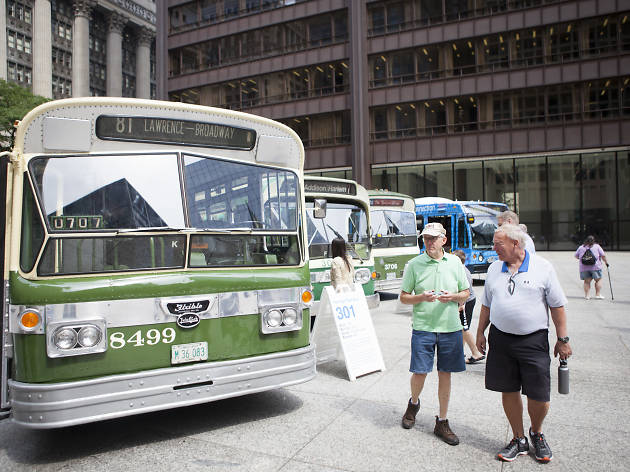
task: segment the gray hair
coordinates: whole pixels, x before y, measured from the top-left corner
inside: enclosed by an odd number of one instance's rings
[[[514,241],[517,241],[520,248],[524,250],[526,242],[526,237],[524,232],[517,226],[512,224],[505,224],[495,229],[495,234],[500,232],[506,235],[506,237]]]
[[[519,219],[518,215],[514,212],[510,210],[507,210],[502,212],[497,215],[498,220],[505,221],[511,218],[512,224],[517,225],[519,224]]]
[[[521,223],[518,225],[521,230],[526,233],[528,232],[527,226],[525,224]]]

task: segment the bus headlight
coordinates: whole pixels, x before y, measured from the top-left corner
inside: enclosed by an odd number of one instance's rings
[[[84,347],[92,347],[96,345],[100,341],[101,333],[95,326],[88,325],[80,329],[78,333],[77,339],[80,345]]]
[[[61,328],[56,331],[53,337],[55,345],[60,349],[64,349],[64,350],[73,348],[77,343],[77,334],[73,329],[69,328]]]
[[[275,306],[262,309],[261,324],[261,330],[263,334],[270,334],[291,331],[296,331],[302,329],[302,309],[296,305],[286,306]]]
[[[285,308],[282,318],[282,320],[285,326],[294,326],[297,321],[297,311],[291,308],[287,308],[286,310]]]
[[[48,357],[53,358],[82,355],[103,352],[107,350],[107,333],[106,323],[104,319],[97,319],[92,318],[84,320],[72,320],[75,322],[62,321],[50,322],[46,328],[46,337],[47,341],[46,345]]]
[[[479,262],[483,262],[484,258],[482,254],[479,254],[478,259]]]
[[[279,326],[282,322],[282,313],[278,310],[270,310],[270,311],[266,313],[265,317],[266,325],[272,328]]]
[[[356,270],[354,279],[356,283],[365,284],[369,282],[371,278],[371,274],[370,270],[365,268],[361,268]]]

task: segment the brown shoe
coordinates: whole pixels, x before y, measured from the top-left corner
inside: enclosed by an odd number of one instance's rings
[[[451,430],[447,419],[440,421],[436,415],[436,425],[434,429],[434,434],[445,442],[450,445],[459,445],[459,440],[455,433]]]
[[[402,427],[406,429],[410,429],[414,426],[416,417],[420,407],[419,400],[418,404],[414,405],[411,401],[411,399],[409,399],[407,408],[405,413],[402,419]]]

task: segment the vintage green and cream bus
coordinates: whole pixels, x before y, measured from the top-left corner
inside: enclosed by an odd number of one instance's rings
[[[3,287],[1,401],[3,416],[29,428],[54,428],[212,401],[304,382],[315,376],[314,348],[308,339],[311,299],[303,187],[304,149],[298,136],[289,128],[272,120],[228,110],[177,103],[113,98],[87,98],[53,101],[37,107],[17,123],[13,151],[2,155],[0,188],[7,205],[2,220]]]
[[[369,190],[373,248],[372,253],[374,258],[375,268],[375,291],[397,291],[401,286],[404,269],[408,261],[417,256],[420,252],[417,242],[415,207],[413,198],[403,194],[382,190]]]
[[[319,177],[307,175],[304,180],[306,207],[310,276],[315,302],[312,312],[317,314],[318,304],[323,288],[330,284],[330,269],[332,262],[330,243],[337,237],[342,237],[347,243],[348,253],[354,259],[355,281],[361,283],[370,308],[378,306],[379,298],[374,289],[374,260],[372,256],[370,228],[369,197],[365,188],[352,180]]]

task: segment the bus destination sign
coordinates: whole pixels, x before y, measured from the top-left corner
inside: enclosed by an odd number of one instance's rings
[[[370,205],[373,206],[389,206],[402,207],[404,202],[400,199],[384,198],[375,198],[370,200]]]
[[[351,183],[328,181],[313,180],[305,179],[304,184],[306,192],[317,193],[324,193],[346,195],[356,195],[356,186]]]
[[[159,143],[164,144],[176,144],[245,150],[251,150],[254,146],[256,138],[256,132],[251,129],[242,128],[220,124],[177,119],[128,116],[114,116],[100,115],[96,121],[96,135],[101,139]]]

